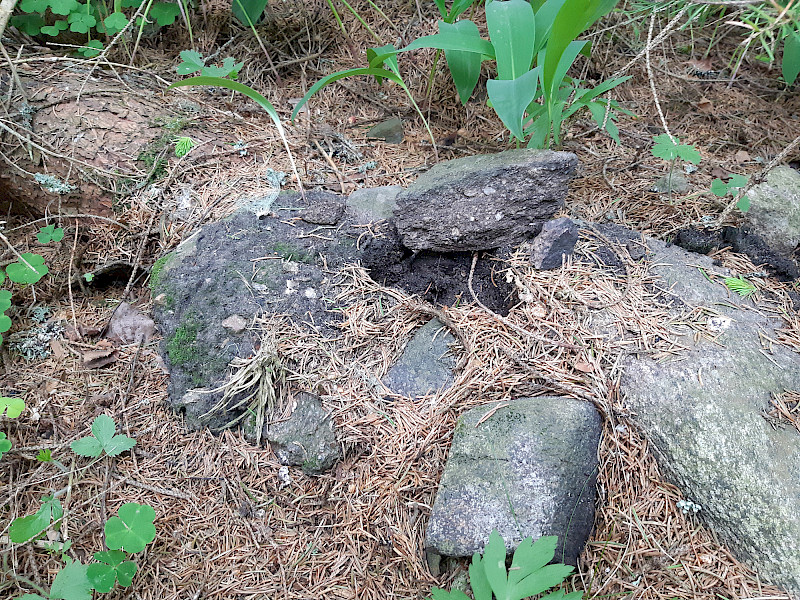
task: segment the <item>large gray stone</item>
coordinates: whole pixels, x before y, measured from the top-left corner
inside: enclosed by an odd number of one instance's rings
[[[753,231],[762,237],[772,248],[785,256],[791,256],[800,243],[800,172],[787,166],[778,166],[769,172],[765,182],[753,187],[748,194],[752,205],[746,216],[746,220],[752,227]]]
[[[354,215],[357,221],[361,223],[369,223],[374,221],[385,220],[392,218],[396,205],[396,198],[404,189],[400,186],[383,186],[374,188],[363,188],[355,190],[348,196],[346,203],[348,208]]]
[[[664,471],[689,499],[703,507],[698,516],[706,522],[733,553],[752,566],[763,579],[800,594],[800,436],[794,428],[774,429],[763,416],[770,406],[770,395],[800,389],[800,355],[769,340],[778,338],[775,328],[781,324],[754,310],[752,301],[730,293],[725,286],[705,277],[720,270],[711,259],[648,239],[648,246],[653,250],[651,271],[662,279],[661,285],[670,288],[677,306],[672,315],[678,317],[678,308],[704,306],[712,309],[710,325],[720,332],[715,341],[695,337],[690,329],[681,340],[690,349],[672,362],[659,362],[647,356],[629,356],[623,361],[622,390],[626,406],[635,416],[634,420],[650,441]]]
[[[527,536],[557,535],[559,539],[556,561],[575,564],[593,525],[597,455],[601,426],[600,416],[591,404],[575,400],[555,397],[517,399],[504,407],[496,403],[469,410],[459,419],[426,534],[426,547],[430,556],[467,556],[482,551],[493,529],[498,529],[510,552]]]
[[[459,251],[482,250],[522,243],[537,234],[543,222],[551,218],[563,204],[569,182],[573,177],[577,164],[577,157],[571,153],[542,150],[513,150],[497,154],[467,157],[437,164],[397,197],[396,226],[404,245],[413,250]]]
[[[383,380],[384,385],[396,394],[412,398],[430,394],[450,385],[453,380],[453,369],[457,361],[449,350],[449,345],[456,340],[438,319],[433,319],[417,330],[407,345],[397,363],[388,371]]]
[[[319,398],[311,393],[301,392],[296,396],[292,414],[287,420],[272,424],[268,423],[264,425],[263,436],[267,439],[281,464],[300,466],[306,474],[315,475],[330,469],[341,456],[330,415],[325,411]]]

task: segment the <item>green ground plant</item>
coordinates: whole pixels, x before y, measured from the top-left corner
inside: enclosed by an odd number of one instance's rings
[[[478,553],[474,554],[469,569],[470,584],[475,600],[520,600],[541,594],[562,583],[575,567],[562,564],[548,564],[553,560],[557,544],[557,536],[543,536],[533,543],[531,537],[524,539],[519,545],[514,553],[510,569],[506,569],[506,546],[499,533],[494,529],[482,556]],[[433,600],[470,600],[463,591],[457,590],[447,591],[435,588],[431,591]],[[582,591],[566,593],[560,588],[543,596],[540,600],[579,600],[583,595]]]
[[[493,59],[497,66],[497,77],[487,81],[488,102],[513,136],[533,148],[560,146],[563,124],[580,109],[587,108],[598,125],[618,141],[614,110],[621,111],[617,103],[599,97],[630,77],[620,77],[608,80],[593,88],[584,88],[585,82],[569,77],[567,72],[579,55],[590,51],[588,42],[575,39],[614,8],[617,0],[547,0],[535,3],[538,9],[525,0],[490,0],[485,4],[489,40],[482,39],[476,24],[468,19],[456,22],[438,21],[439,33],[421,38],[399,50],[391,45],[367,50],[368,67],[344,70],[324,77],[312,86],[293,112],[293,119],[308,99],[325,86],[349,76],[374,76],[379,83],[384,79],[394,81],[410,95],[397,67],[397,54],[423,48],[433,48],[444,51],[450,72],[462,103],[466,104],[478,83],[482,62]],[[447,16],[467,8],[463,2],[451,8]]]
[[[679,139],[668,133],[658,135],[653,138],[654,144],[651,150],[653,156],[669,162],[668,184],[668,192],[670,203],[672,199],[673,180],[675,164],[679,158],[695,165],[700,163],[702,158],[700,154],[693,145],[685,144],[680,143]]]
[[[66,558],[66,552],[71,545],[69,541],[51,547],[61,552],[64,565],[55,576],[49,590],[39,588],[37,593],[24,594],[17,600],[91,600],[94,591],[108,594],[118,582],[123,587],[129,587],[138,568],[132,555],[142,552],[156,537],[155,510],[147,505],[130,502],[122,505],[117,514],[106,521],[104,528],[106,549],[93,553],[94,563],[86,564]],[[23,544],[40,538],[51,528],[58,530],[65,511],[58,497],[63,490],[43,497],[40,505],[35,513],[14,519],[8,529],[9,540],[15,544]],[[109,416],[99,415],[92,424],[92,435],[75,441],[70,448],[80,456],[99,458],[103,453],[112,458],[135,446],[135,440],[115,433],[116,424]],[[63,472],[68,472],[65,466],[52,457],[52,452],[42,450],[37,457],[40,462],[53,463]],[[15,414],[19,409],[19,401],[8,405],[9,414],[13,405]]]
[[[749,179],[746,175],[730,174],[727,179],[727,182],[719,178],[714,179],[709,190],[715,195],[722,198],[730,196],[735,198],[741,189],[747,186]],[[750,200],[747,195],[743,195],[737,201],[736,206],[744,213],[748,211],[750,207]]]

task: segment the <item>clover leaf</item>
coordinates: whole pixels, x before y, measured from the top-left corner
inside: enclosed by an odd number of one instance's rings
[[[127,26],[129,22],[126,16],[120,12],[114,12],[103,20],[106,32],[109,35],[114,35],[120,32]]]
[[[46,244],[52,241],[58,242],[62,240],[64,236],[64,230],[60,227],[56,228],[55,224],[51,224],[44,227],[42,227],[36,237],[40,244]],[[67,21],[71,23],[80,19],[87,18],[91,19],[89,26],[93,26],[95,23],[95,19],[90,15],[83,13],[71,13]],[[80,33],[86,33],[86,31],[80,31]],[[72,29],[70,30],[77,31]]]
[[[7,438],[6,434],[4,432],[0,432],[0,458],[2,458],[2,455],[10,450],[12,446],[11,442]]]
[[[137,566],[135,562],[127,559],[127,555],[119,550],[95,552],[94,557],[99,562],[89,565],[87,574],[93,588],[99,592],[104,593],[110,592],[117,580],[124,587],[129,587],[137,570]]]
[[[11,524],[8,531],[10,540],[14,543],[23,543],[28,541],[39,535],[50,526],[51,521],[60,519],[63,515],[63,510],[60,501],[51,496],[47,496],[42,499],[42,505],[35,514],[15,519]]]
[[[68,21],[70,24],[70,31],[77,33],[88,33],[89,29],[95,26],[97,22],[96,18],[90,14],[82,12],[77,12],[69,14]],[[58,239],[54,236],[49,239],[54,241],[60,241],[63,237],[63,230],[61,227],[54,231],[60,232]],[[42,241],[37,234],[37,238],[42,243],[46,243],[51,240]],[[52,224],[47,227],[54,227]]]
[[[32,284],[37,282],[50,271],[44,263],[44,259],[41,255],[30,253],[23,253],[21,256],[27,264],[19,261],[11,264],[6,267],[6,272],[8,276],[14,283],[27,284]]]
[[[103,48],[103,44],[98,40],[89,40],[86,44],[78,49],[77,53],[87,58],[91,58],[99,55]]]
[[[57,37],[63,31],[67,29],[68,25],[67,21],[61,20],[56,20],[52,25],[41,27],[41,33],[45,34],[52,37]]]
[[[52,12],[59,15],[66,16],[76,11],[80,5],[77,0],[49,0],[49,5]]]
[[[82,438],[71,443],[71,448],[77,455],[88,457],[99,457],[104,450],[108,456],[116,456],[133,447],[136,442],[128,436],[115,434],[116,426],[114,420],[106,415],[100,415],[94,420],[91,428],[93,435]]]
[[[18,398],[4,397],[0,397],[0,417],[5,412],[8,418],[18,418],[25,408],[25,404],[23,400]]]
[[[11,304],[12,293],[7,290],[0,290],[0,312],[4,312],[10,308]],[[0,277],[0,282],[2,282],[5,277]]]
[[[11,24],[19,30],[29,35],[34,36],[39,34],[42,27],[46,25],[46,23],[40,14],[23,14],[14,16],[11,19]]]
[[[160,2],[154,2],[150,10],[149,15],[156,20],[157,24],[162,27],[173,24],[180,13],[180,9],[178,5],[174,3]]]
[[[136,553],[142,551],[146,545],[155,539],[156,531],[154,524],[155,512],[151,506],[134,503],[126,503],[118,511],[119,516],[110,518],[104,528],[107,547],[112,550],[124,550],[130,553]]]
[[[701,162],[701,156],[697,150],[691,145],[678,143],[678,139],[674,138],[667,134],[661,134],[653,138],[655,143],[651,151],[654,157],[670,161],[680,158],[696,165]]]
[[[22,0],[19,6],[20,10],[26,13],[44,13],[50,5],[49,0]]]

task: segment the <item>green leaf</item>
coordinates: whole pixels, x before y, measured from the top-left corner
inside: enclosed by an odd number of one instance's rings
[[[129,22],[126,16],[120,12],[114,12],[103,20],[107,35],[114,35],[120,32],[127,26]]]
[[[55,224],[51,224],[41,228],[37,236],[38,243],[46,244],[52,241],[58,242],[62,240],[64,235],[64,232],[63,228],[56,228]],[[88,16],[81,13],[75,13],[84,16]],[[70,14],[70,18],[74,17]]]
[[[523,579],[518,585],[513,588],[513,597],[518,598],[525,598],[539,594],[563,582],[573,571],[574,567],[562,564],[552,564],[533,571]]]
[[[445,57],[462,105],[466,105],[476,86],[480,76],[482,58],[480,54],[473,52],[467,52],[460,50],[444,50]],[[459,32],[481,38],[476,24],[469,20],[463,20],[453,24],[449,24],[443,21],[439,21],[439,33],[449,32]]]
[[[98,40],[90,40],[83,46],[78,49],[77,53],[87,58],[91,58],[99,55],[103,48],[103,44]]]
[[[472,561],[469,567],[470,585],[474,594],[475,600],[492,600],[492,590],[489,582],[487,578],[481,556],[476,552],[473,556]]]
[[[168,25],[172,25],[181,13],[181,10],[179,6],[173,2],[153,2],[153,6],[151,6],[149,15],[155,20],[159,27],[165,27]]]
[[[530,71],[533,61],[535,42],[535,19],[533,10],[529,2],[525,0],[489,0],[486,5],[486,17],[489,36],[496,55],[498,80],[515,80]]]
[[[26,13],[43,13],[47,10],[50,5],[50,0],[22,0],[19,5],[20,10]]]
[[[28,263],[16,262],[11,264],[6,267],[6,272],[8,276],[14,283],[27,284],[32,284],[37,282],[50,271],[44,263],[44,259],[41,255],[30,253],[24,253],[20,256]]]
[[[52,585],[49,598],[53,600],[92,600],[92,588],[87,575],[87,565],[84,565],[79,562],[68,559],[66,565],[57,573]]]
[[[787,36],[784,41],[784,47],[782,63],[782,74],[784,79],[788,85],[793,85],[800,71],[800,31],[796,31]]]
[[[758,290],[752,282],[741,276],[735,278],[731,277],[725,278],[724,283],[728,289],[736,293],[742,297],[748,297]]]
[[[71,449],[77,454],[88,457],[97,457],[104,451],[110,456],[116,456],[133,447],[136,442],[128,436],[115,434],[116,426],[114,420],[106,415],[100,415],[93,420],[92,431],[94,437],[88,436],[75,441],[71,445]]]
[[[223,61],[222,66],[212,66],[214,65],[205,66],[202,70],[201,75],[205,76],[222,77],[226,77],[230,76],[235,78],[239,71],[244,66],[244,62],[236,63],[232,57],[226,57]]]
[[[692,145],[682,144],[678,143],[677,138],[673,139],[666,133],[653,137],[655,143],[651,151],[654,156],[669,161],[679,158],[698,165],[701,160],[701,156]]]
[[[486,86],[488,95],[494,109],[498,116],[511,133],[519,139],[524,141],[523,122],[524,114],[528,106],[537,96],[540,68],[536,67],[513,80],[488,80]]]
[[[201,70],[205,65],[205,60],[200,53],[194,50],[183,50],[179,55],[182,61],[177,67],[176,70],[179,75],[187,75]]]
[[[494,46],[489,42],[475,35],[473,28],[466,28],[462,26],[457,29],[447,29],[439,33],[419,38],[398,52],[401,52],[424,48],[431,48],[443,50],[451,50],[475,53],[482,56],[495,57]]]
[[[371,76],[385,78],[393,81],[396,83],[402,83],[402,79],[390,71],[382,68],[354,68],[341,71],[325,76],[314,84],[296,106],[291,115],[291,119],[294,120],[299,112],[309,99],[312,96],[321,89],[332,83],[344,78],[354,76]],[[184,85],[185,82],[178,82]],[[173,84],[170,87],[177,85]],[[186,81],[192,81],[191,79]]]
[[[747,176],[738,174],[730,174],[728,182],[728,188],[741,188],[747,185],[749,179]]]
[[[24,14],[11,17],[11,25],[12,25],[22,32],[32,36],[38,35],[40,32],[42,27],[46,25],[45,20],[38,14]]]
[[[124,587],[129,587],[137,570],[136,563],[127,559],[127,555],[123,552],[118,550],[96,552],[93,557],[100,563],[94,563],[88,566],[88,577],[94,589],[102,593],[110,592],[117,580]]]
[[[2,455],[7,452],[12,448],[12,443],[8,440],[6,435],[4,432],[0,432],[0,458],[2,458]]]
[[[35,459],[40,462],[52,462],[52,451],[49,449],[43,449],[39,451]]]
[[[184,136],[179,138],[178,138],[175,144],[175,155],[180,158],[184,156],[189,153],[195,144],[191,137]]]
[[[18,418],[25,408],[25,404],[22,399],[9,397],[0,397],[0,417],[5,411],[7,418]]]
[[[702,158],[699,152],[691,145],[683,144],[677,145],[677,151],[678,157],[686,161],[696,165],[700,163]]]
[[[55,14],[65,16],[70,14],[78,10],[80,3],[76,0],[49,0],[50,9]]]
[[[0,290],[0,312],[4,312],[10,308],[11,304],[12,293],[7,290]],[[4,279],[0,278],[0,282]]]
[[[42,27],[40,32],[51,37],[57,37],[60,33],[68,28],[68,23],[64,20],[57,20],[51,25]]]
[[[536,55],[545,45],[549,39],[553,24],[558,13],[560,11],[566,0],[547,0],[535,11],[536,31],[536,43],[534,51]]]
[[[4,314],[0,315],[0,333],[5,332],[9,330],[12,324],[11,318]]]
[[[126,503],[119,509],[119,516],[110,518],[105,525],[106,544],[110,550],[124,549],[128,553],[136,553],[142,551],[146,545],[155,539],[156,531],[154,524],[155,512],[150,506],[133,503]]]
[[[712,181],[712,183],[710,187],[710,191],[715,195],[719,197],[723,197],[727,195],[728,191],[728,186],[721,178],[717,178]]]
[[[532,543],[532,537],[527,537],[521,542],[515,551],[512,561],[512,570],[509,571],[509,584],[513,585],[517,584],[531,573],[543,567],[553,560],[558,540],[557,536],[543,536],[537,540],[535,544]]]
[[[24,543],[36,537],[49,527],[52,520],[60,519],[63,514],[63,510],[59,501],[52,496],[45,496],[42,501],[42,505],[35,514],[22,517],[13,520],[9,528],[9,538],[14,543]]]
[[[489,542],[485,548],[482,562],[485,574],[488,581],[495,596],[499,598],[508,598],[507,590],[508,584],[505,564],[506,556],[506,548],[503,539],[496,530],[493,530],[489,538]]]
[[[90,14],[82,12],[74,12],[69,15],[68,20],[70,31],[78,33],[88,33],[89,29],[95,26],[97,22],[95,17]],[[63,236],[63,229],[59,228],[62,238]]]
[[[737,203],[737,207],[741,212],[745,213],[749,210],[751,205],[749,197],[746,194],[739,199]]]
[[[254,25],[259,22],[268,3],[268,0],[233,0],[232,13],[235,18],[243,25],[247,27]]]

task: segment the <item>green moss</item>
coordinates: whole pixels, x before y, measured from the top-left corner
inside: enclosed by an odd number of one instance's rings
[[[305,459],[301,466],[303,472],[309,474],[317,473],[321,470],[319,461],[314,457]]]
[[[195,319],[193,314],[188,314],[181,325],[176,329],[175,333],[167,343],[167,351],[170,362],[174,365],[182,365],[196,360],[199,358],[196,346],[196,340],[199,324]]]
[[[314,256],[303,249],[297,247],[285,242],[276,242],[272,249],[271,248],[272,253],[282,257],[283,259],[308,264],[312,264],[314,261]]]
[[[156,288],[161,284],[160,279],[161,272],[171,259],[173,255],[169,254],[157,260],[153,265],[151,269],[149,285],[151,290],[155,291]]]

